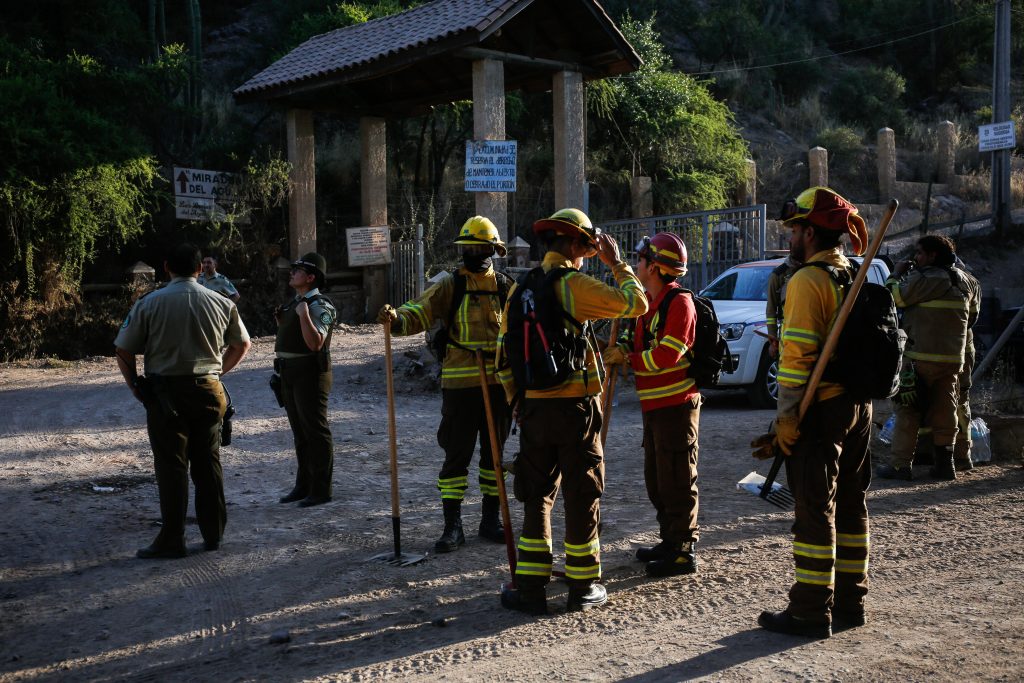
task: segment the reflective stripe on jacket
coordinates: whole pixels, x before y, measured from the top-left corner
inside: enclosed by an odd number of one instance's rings
[[[441,387],[450,389],[476,387],[480,385],[475,350],[482,350],[489,384],[497,383],[494,367],[496,341],[502,315],[496,277],[493,268],[481,273],[472,273],[461,267],[458,272],[466,278],[466,294],[459,303],[449,334],[450,338],[464,348],[450,344],[442,365]],[[417,298],[407,302],[397,309],[398,319],[393,323],[392,332],[399,336],[406,336],[429,330],[435,320],[447,322],[454,292],[454,277],[449,273]],[[493,295],[470,294],[473,291],[494,291]]]
[[[890,277],[885,283],[892,293],[897,307],[904,309],[901,326],[907,332],[908,340],[906,355],[910,359],[961,365],[963,363],[968,319],[968,308],[967,295],[957,286],[961,279],[952,269],[934,266],[928,266],[912,271],[901,279]]]

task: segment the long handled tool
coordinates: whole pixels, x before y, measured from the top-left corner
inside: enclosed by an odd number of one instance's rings
[[[494,414],[490,399],[489,387],[483,355],[482,351],[476,350],[476,356],[490,442],[490,447],[504,530],[505,541],[511,577],[510,587],[515,588],[516,552],[513,535],[502,461],[502,453],[495,427]]]
[[[814,397],[818,385],[825,371],[829,359],[834,352],[839,340],[840,335],[868,273],[871,261],[877,253],[885,233],[899,205],[897,199],[890,199],[886,211],[864,257],[861,265],[825,342],[809,379],[798,411],[798,424],[802,421]],[[787,509],[793,506],[792,492],[776,485],[775,481],[785,456],[780,450],[777,454],[768,475],[759,487],[759,497]],[[749,474],[740,484],[751,483]]]
[[[613,406],[613,401],[616,383],[619,372],[618,366],[613,366],[608,369],[603,395],[603,418],[600,436],[602,447],[605,444],[610,423]],[[620,319],[617,318],[612,321],[609,338],[609,345],[616,344],[619,335]]]
[[[396,566],[411,566],[426,559],[426,555],[405,554],[401,552],[400,512],[398,487],[397,458],[397,433],[394,402],[394,389],[391,338],[391,326],[389,322],[384,324],[386,368],[386,381],[389,425],[390,477],[392,519],[394,546],[394,553],[382,553],[369,559],[383,561]]]

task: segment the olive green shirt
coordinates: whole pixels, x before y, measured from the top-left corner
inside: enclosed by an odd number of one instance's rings
[[[128,313],[115,340],[115,346],[134,354],[143,354],[145,374],[169,376],[219,374],[222,367],[222,349],[228,345],[244,344],[250,340],[233,301],[198,284],[194,277],[174,277],[166,286],[140,298]]]

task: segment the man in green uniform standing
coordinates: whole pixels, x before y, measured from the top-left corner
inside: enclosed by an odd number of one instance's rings
[[[216,256],[208,255],[202,259],[202,270],[197,279],[198,284],[202,285],[227,297],[237,304],[241,296],[232,282],[225,276],[217,272],[218,260]]]
[[[274,368],[281,376],[281,396],[293,434],[298,464],[295,484],[291,492],[280,499],[281,504],[299,501],[299,507],[308,507],[329,502],[332,496],[333,442],[327,415],[328,398],[332,383],[330,340],[337,314],[332,302],[319,292],[325,283],[326,262],[323,256],[311,251],[293,263],[289,283],[296,293],[294,298],[276,310],[278,329],[276,340]]]
[[[187,553],[184,535],[188,496],[189,468],[195,487],[195,512],[206,550],[218,549],[226,522],[226,508],[219,455],[221,423],[227,406],[220,376],[234,368],[250,348],[249,336],[232,301],[197,284],[201,254],[194,245],[184,244],[174,249],[163,266],[172,280],[165,287],[140,298],[131,309],[115,340],[118,367],[135,397],[146,406],[148,432],[153,453],[161,507],[162,529],[151,545],[136,552],[141,559],[184,557]],[[136,355],[144,353],[145,377],[138,376]]]

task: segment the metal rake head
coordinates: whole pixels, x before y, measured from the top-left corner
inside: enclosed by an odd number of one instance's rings
[[[419,555],[407,553],[402,553],[397,555],[393,552],[389,552],[376,555],[371,557],[369,561],[377,561],[386,563],[395,566],[400,566],[402,567],[415,565],[427,559],[427,555]]]

